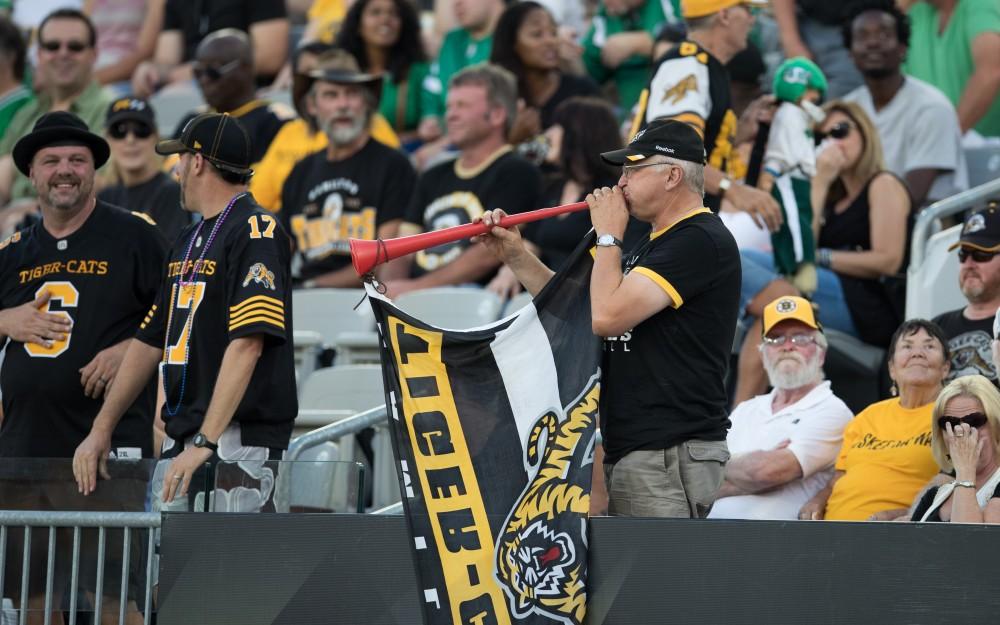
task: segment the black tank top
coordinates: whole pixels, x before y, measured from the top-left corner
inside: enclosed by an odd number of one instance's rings
[[[885,276],[875,279],[859,278],[838,273],[848,307],[860,337],[864,342],[881,347],[887,347],[895,330],[903,320],[905,304],[905,289],[904,276]],[[869,188],[877,177],[884,174],[894,175],[888,172],[879,172],[870,178],[858,195],[842,213],[834,212],[834,202],[828,202],[824,210],[825,222],[820,231],[819,247],[845,251],[871,251]],[[910,220],[908,217],[903,267],[907,265],[909,242]]]

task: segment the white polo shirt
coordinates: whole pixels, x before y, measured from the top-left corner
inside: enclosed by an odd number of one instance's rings
[[[834,464],[841,446],[843,431],[854,415],[845,403],[832,393],[829,381],[824,381],[797,402],[773,414],[772,407],[775,391],[754,398],[738,405],[730,416],[733,425],[726,438],[730,453],[734,456],[760,450],[772,450],[785,439],[792,441],[787,448],[793,453],[802,468],[803,477],[766,493],[728,497],[716,500],[708,518],[771,519],[797,519],[800,508],[817,492],[826,486],[833,473]]]

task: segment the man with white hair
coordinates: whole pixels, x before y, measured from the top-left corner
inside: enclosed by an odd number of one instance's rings
[[[831,391],[830,382],[824,381],[822,368],[827,350],[827,341],[808,301],[799,297],[780,297],[764,309],[764,340],[760,347],[761,357],[773,390],[737,405],[730,417],[732,424],[727,440],[732,457],[726,468],[725,480],[709,518],[796,519],[799,508],[828,483],[842,440],[842,433],[852,416],[850,409]]]

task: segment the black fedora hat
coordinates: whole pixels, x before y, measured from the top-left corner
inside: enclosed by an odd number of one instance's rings
[[[82,145],[89,148],[93,156],[95,169],[100,167],[109,159],[110,149],[104,138],[89,131],[87,125],[77,116],[69,112],[57,111],[42,115],[36,122],[31,132],[18,140],[12,151],[12,158],[18,170],[25,175],[29,175],[30,165],[35,154],[42,148],[53,146]]]

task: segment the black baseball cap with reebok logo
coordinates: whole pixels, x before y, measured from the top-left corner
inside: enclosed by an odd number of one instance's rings
[[[649,157],[659,155],[701,164],[705,164],[706,158],[703,140],[699,132],[688,123],[670,119],[653,121],[644,129],[638,132],[629,144],[623,149],[602,153],[601,157],[610,164],[619,166],[640,162]]]
[[[114,100],[108,107],[104,126],[109,127],[119,122],[130,120],[141,122],[153,129],[157,128],[154,110],[147,100],[132,96],[127,96]]]
[[[950,252],[960,246],[988,252],[995,252],[1000,251],[1000,207],[992,206],[973,213],[964,221],[959,240],[948,248]]]
[[[251,143],[248,133],[236,118],[226,113],[203,113],[190,120],[185,126],[179,138],[159,141],[155,149],[158,154],[164,155],[177,154],[185,152],[200,154],[218,168],[233,173],[246,176],[252,175],[251,162]]]

